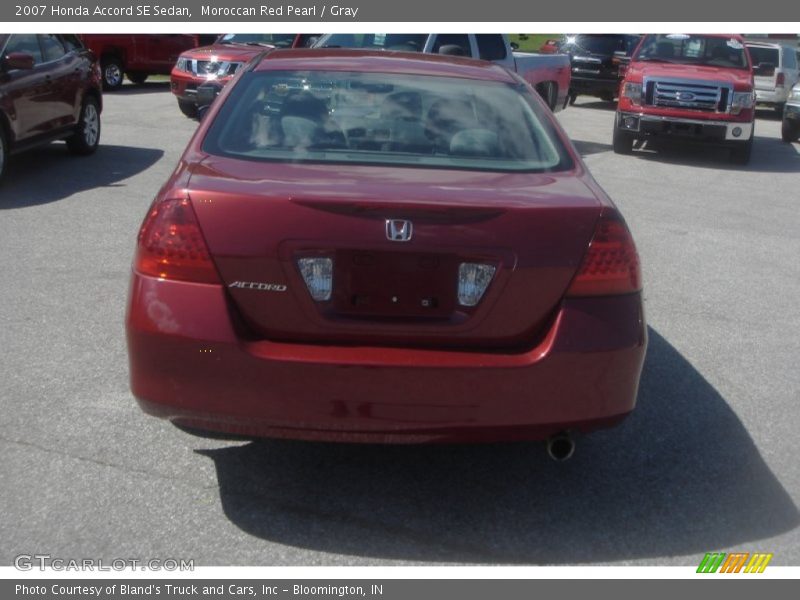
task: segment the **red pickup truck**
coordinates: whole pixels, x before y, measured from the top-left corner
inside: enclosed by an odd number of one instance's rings
[[[634,141],[654,137],[674,137],[730,146],[732,159],[741,165],[749,162],[753,144],[755,96],[752,63],[743,39],[737,35],[711,34],[652,34],[644,37],[634,53],[621,85],[613,135],[613,148],[615,153],[628,154],[632,152]]]
[[[115,90],[121,86],[125,75],[133,83],[143,83],[149,75],[159,74],[168,75],[180,54],[186,50],[200,46],[199,36],[192,34],[82,34],[82,38],[85,46],[100,60],[104,90]]]

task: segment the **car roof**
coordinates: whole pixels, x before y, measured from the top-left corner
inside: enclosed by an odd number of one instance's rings
[[[309,71],[346,71],[439,76],[514,83],[518,80],[503,67],[489,62],[462,57],[406,52],[324,48],[326,49],[277,49],[265,53],[260,60],[255,62],[253,68],[255,72],[278,70]]]

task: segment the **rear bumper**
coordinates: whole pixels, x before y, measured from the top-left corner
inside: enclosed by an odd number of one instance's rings
[[[619,112],[616,121],[616,126],[620,129],[641,137],[652,136],[662,136],[677,137],[719,142],[727,142],[748,141],[753,135],[753,122],[743,122],[694,119],[626,112]]]
[[[163,281],[133,274],[126,325],[132,390],[144,411],[188,427],[242,435],[340,441],[383,442],[487,441],[544,438],[566,428],[584,432],[615,424],[633,410],[647,342],[640,294],[565,301],[541,344],[525,352],[512,354],[374,347],[347,347],[247,341],[237,334],[224,289],[219,286]]]
[[[576,76],[573,72],[570,87],[574,92],[592,95],[611,94],[616,96],[619,90],[620,78],[611,79],[607,79],[596,77],[595,78],[582,76]]]
[[[774,105],[786,103],[790,94],[791,88],[760,89],[756,88],[756,100],[757,104],[761,104]]]

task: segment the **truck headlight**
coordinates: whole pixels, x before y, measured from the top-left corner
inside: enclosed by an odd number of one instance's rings
[[[626,82],[623,87],[622,96],[628,98],[635,104],[641,104],[642,96],[642,84],[640,83]]]
[[[796,87],[791,90],[790,98],[793,100],[800,100],[800,87]]]
[[[744,109],[751,109],[755,104],[755,99],[754,92],[749,91],[747,92],[734,92],[732,97],[731,112],[733,114],[739,114]]]
[[[184,57],[179,57],[177,60],[176,65],[176,69],[180,71],[188,71],[188,59]]]

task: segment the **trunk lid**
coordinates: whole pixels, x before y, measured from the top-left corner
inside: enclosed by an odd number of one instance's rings
[[[253,335],[263,339],[317,343],[493,348],[530,345],[555,312],[587,249],[602,205],[583,178],[570,173],[536,175],[368,166],[295,164],[254,162],[211,156],[195,167],[190,182],[190,195],[208,246],[233,302]],[[457,298],[459,264],[467,262],[489,264],[497,269],[482,299],[473,307],[459,305]],[[333,290],[329,301],[313,301],[296,261],[305,257],[330,257],[333,261]],[[400,219],[412,222],[411,240],[404,242],[388,240],[386,220]]]

